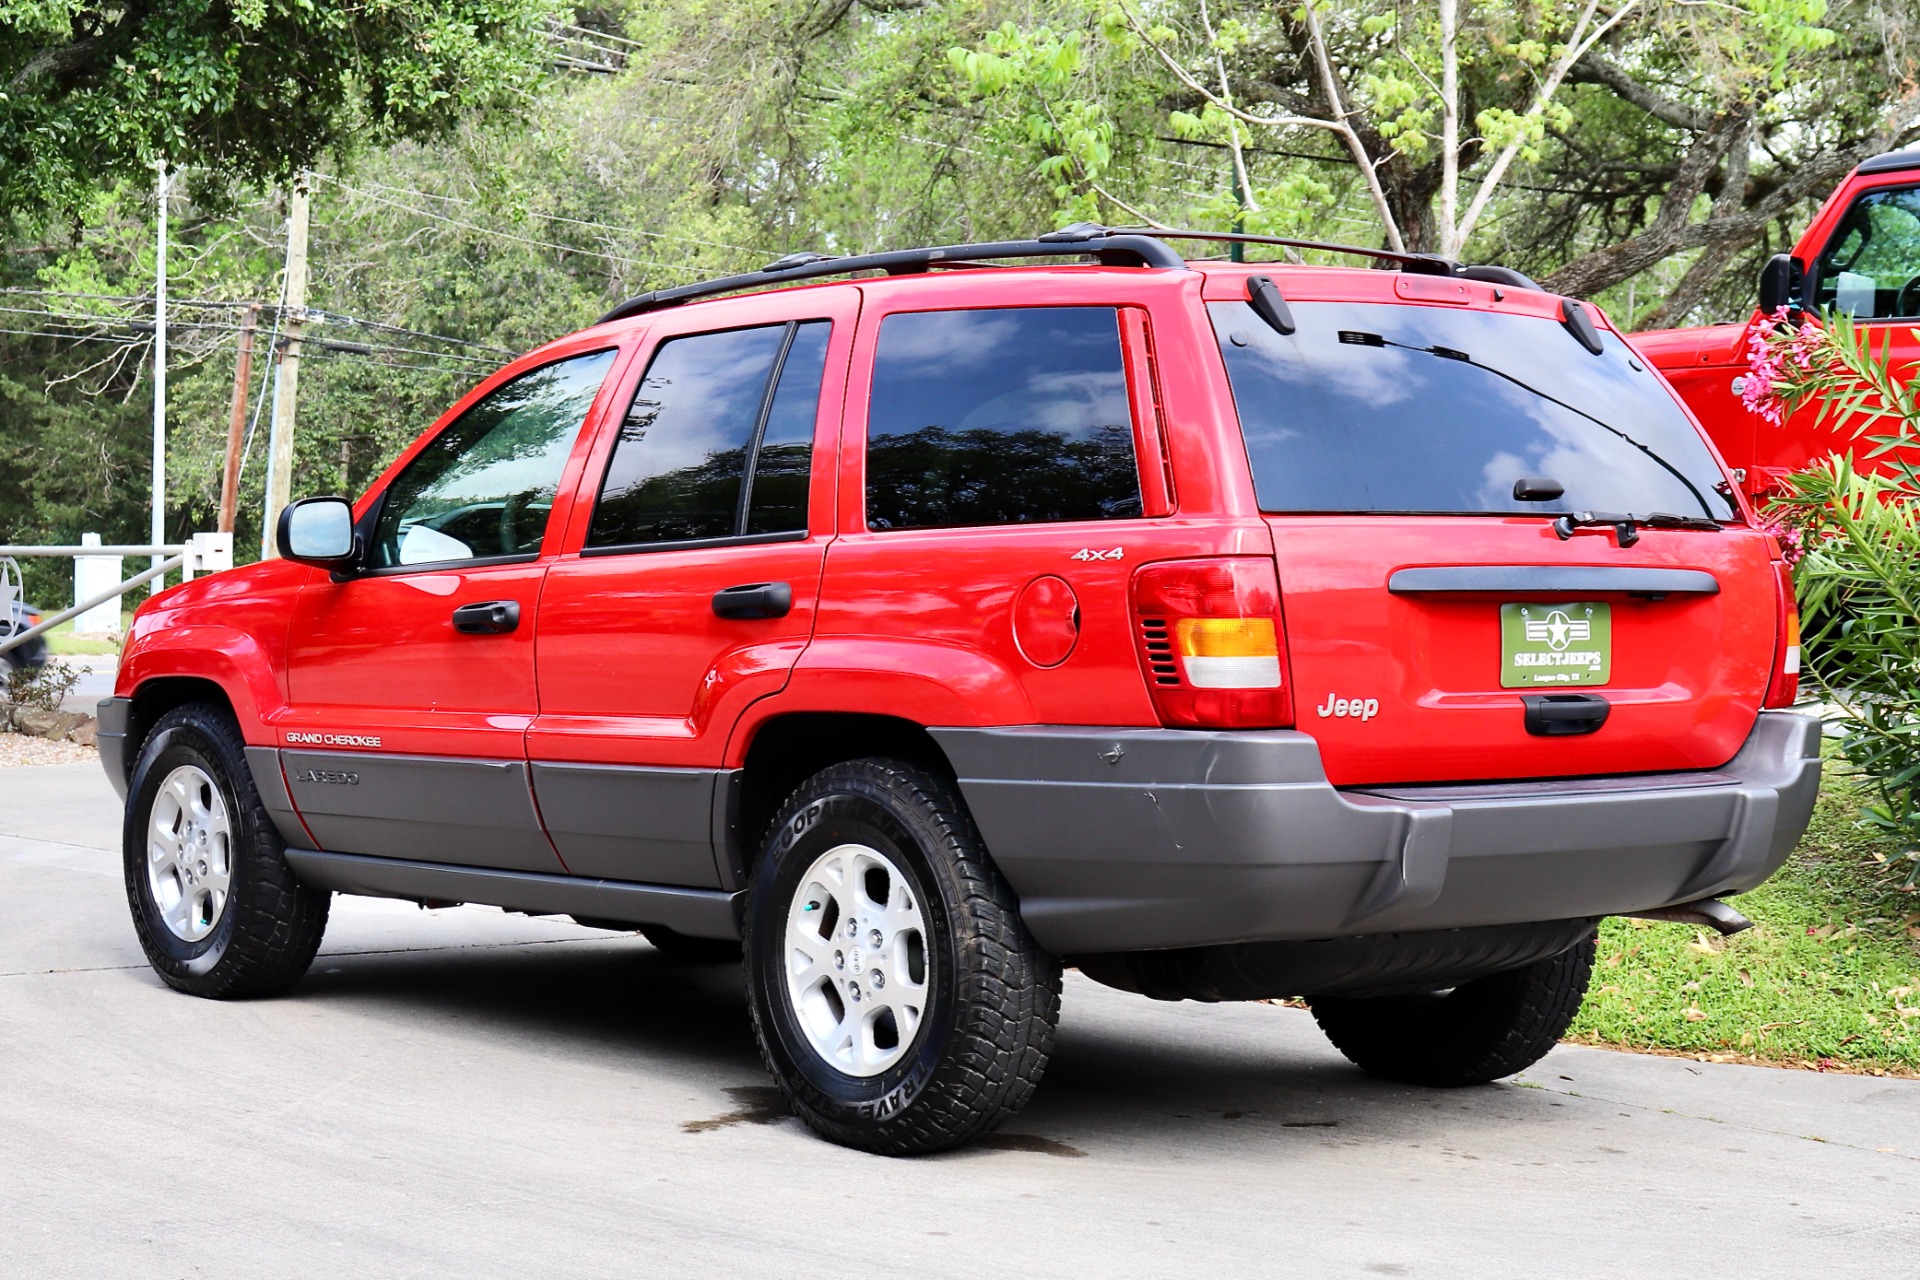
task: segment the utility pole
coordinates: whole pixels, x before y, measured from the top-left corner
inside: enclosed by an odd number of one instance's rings
[[[280,513],[290,500],[293,441],[300,346],[304,328],[307,285],[309,213],[305,174],[298,179],[290,195],[285,301],[281,316],[282,336],[277,354],[278,365],[269,440],[268,463],[262,530],[262,559],[276,556],[275,535]]]
[[[150,541],[156,548],[165,542],[165,427],[166,415],[168,202],[171,177],[164,161],[158,167],[157,196],[156,292],[153,349],[153,383],[154,391],[152,440]],[[156,576],[151,582],[150,593],[157,593],[164,584],[164,577]],[[164,557],[154,554],[153,563],[157,567]]]
[[[260,309],[256,303],[245,309],[240,337],[217,524],[218,531],[231,533],[234,529],[237,503],[237,488],[246,424],[255,336]]]

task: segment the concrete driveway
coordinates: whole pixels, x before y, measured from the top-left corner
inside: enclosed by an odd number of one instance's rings
[[[1364,1078],[1327,1047],[1305,1012],[1268,1006],[1159,1005],[1069,977],[1058,1052],[1038,1099],[1005,1132],[970,1150],[918,1161],[878,1159],[825,1145],[784,1115],[756,1058],[735,971],[674,964],[636,938],[469,907],[427,912],[406,904],[339,898],[322,958],[291,997],[228,1005],[170,993],[145,967],[130,930],[118,869],[118,805],[95,765],[0,769],[0,1275],[185,1277],[396,1276],[1410,1276],[1414,1277],[1909,1276],[1920,1272],[1920,1083],[1709,1065],[1564,1047],[1516,1082],[1452,1093],[1408,1089]]]

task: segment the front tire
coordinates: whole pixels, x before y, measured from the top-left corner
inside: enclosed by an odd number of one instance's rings
[[[293,985],[309,968],[325,931],[331,894],[300,884],[285,859],[283,843],[261,801],[248,766],[239,729],[220,708],[191,703],[163,714],[143,743],[132,776],[123,832],[123,868],[134,927],[151,966],[168,985],[190,994],[221,999],[275,994]]]
[[[1349,1060],[1370,1074],[1405,1083],[1436,1087],[1454,1087],[1489,1083],[1530,1067],[1552,1049],[1576,1016],[1589,984],[1596,942],[1591,936],[1564,952],[1521,968],[1477,979],[1445,992],[1376,998],[1308,998],[1309,1007],[1325,1035]]]
[[[1051,1053],[1061,990],[1061,967],[1027,932],[1011,890],[993,866],[952,784],[902,762],[866,758],[829,767],[798,788],[777,816],[750,887],[745,934],[745,966],[753,1028],[764,1060],[795,1113],[820,1135],[840,1144],[884,1155],[918,1154],[953,1148],[991,1130],[1017,1112],[1032,1095]]]

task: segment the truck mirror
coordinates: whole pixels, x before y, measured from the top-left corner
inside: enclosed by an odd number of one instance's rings
[[[1759,288],[1759,308],[1765,315],[1774,315],[1782,306],[1797,308],[1802,307],[1805,278],[1804,264],[1790,254],[1778,254],[1770,258],[1762,270]]]
[[[353,563],[356,549],[351,505],[340,497],[315,497],[301,500],[288,505],[282,512],[277,531],[277,547],[283,559],[337,571]]]

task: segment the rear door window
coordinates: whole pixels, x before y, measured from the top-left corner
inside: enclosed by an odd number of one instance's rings
[[[652,359],[622,423],[590,525],[586,549],[603,552],[739,538],[805,536],[813,439],[830,326],[828,321],[807,321],[676,337],[663,342]]]
[[[1604,352],[1594,356],[1555,320],[1483,311],[1405,305],[1316,302],[1292,302],[1297,332],[1284,337],[1262,322],[1246,302],[1209,304],[1238,411],[1260,506],[1266,512],[1546,513],[1596,511],[1733,519],[1735,511],[1726,480],[1697,431],[1668,391],[1618,336],[1603,331]],[[1558,500],[1522,502],[1512,495],[1521,477],[1550,477],[1565,488]]]
[[[873,530],[1059,522],[1138,517],[1142,506],[1117,309],[1109,307],[1042,307],[898,313],[883,320],[875,355],[866,458],[866,517]]]

